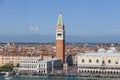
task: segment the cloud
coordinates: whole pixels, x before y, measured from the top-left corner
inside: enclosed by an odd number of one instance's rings
[[[39,27],[31,25],[30,26],[29,30],[32,31],[38,31],[39,29]]]
[[[118,32],[116,33],[120,32],[120,29],[114,29],[113,32]]]

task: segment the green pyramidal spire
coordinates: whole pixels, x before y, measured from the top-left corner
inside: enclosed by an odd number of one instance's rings
[[[62,12],[60,12],[60,14],[58,18],[57,26],[64,26],[62,16]]]

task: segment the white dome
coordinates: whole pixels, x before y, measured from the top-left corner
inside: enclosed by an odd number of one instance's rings
[[[104,48],[100,48],[99,50],[98,48],[98,52],[105,52],[105,49]]]
[[[116,47],[110,47],[109,51],[108,49],[107,52],[112,53],[114,53],[118,51],[114,48]]]

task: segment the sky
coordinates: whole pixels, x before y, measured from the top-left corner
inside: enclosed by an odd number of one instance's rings
[[[60,11],[62,11],[63,19],[66,31],[66,35],[73,35],[90,37],[97,36],[103,36],[120,35],[120,0],[0,0],[0,36],[6,36],[29,35],[33,34],[48,35],[55,35],[55,31],[57,23],[58,18]]]

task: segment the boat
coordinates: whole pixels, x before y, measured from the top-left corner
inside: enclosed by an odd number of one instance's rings
[[[13,78],[11,73],[10,72],[6,72],[5,76],[4,74],[5,80],[11,80]]]
[[[5,72],[4,78],[5,77],[6,77],[10,76],[10,72]]]
[[[5,80],[10,80],[14,77],[5,77]]]

